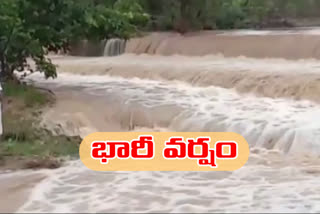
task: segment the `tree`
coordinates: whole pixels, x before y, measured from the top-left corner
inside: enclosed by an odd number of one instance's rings
[[[215,27],[215,15],[217,7],[218,0],[141,0],[143,8],[151,14],[152,21],[151,26],[152,29],[163,30],[174,30],[178,31],[182,33],[194,30],[211,29]]]
[[[135,25],[142,25],[149,17],[141,11],[129,11],[131,8],[120,9],[121,4],[115,5],[118,1],[106,0],[95,1],[83,0],[0,0],[0,23],[1,27],[0,34],[0,49],[1,79],[7,79],[14,78],[13,72],[27,69],[33,71],[29,65],[27,59],[31,59],[35,62],[37,71],[43,72],[46,78],[57,77],[56,68],[46,56],[50,52],[56,52],[60,50],[67,50],[71,41],[88,38],[91,39],[105,39],[113,36],[127,38],[137,30]]]
[[[240,28],[245,22],[246,13],[245,12],[245,6],[246,2],[242,0],[235,0],[229,1],[231,0],[227,0],[223,1],[219,1],[218,8],[220,9],[217,11],[216,18],[216,24],[218,28],[223,29],[227,29]]]
[[[216,28],[221,29],[246,28],[277,27],[289,27],[294,25],[289,22],[290,18],[310,18],[319,17],[320,1],[318,0],[232,0],[140,0],[141,4],[146,11],[151,14],[151,20],[148,30],[173,30],[181,32]]]

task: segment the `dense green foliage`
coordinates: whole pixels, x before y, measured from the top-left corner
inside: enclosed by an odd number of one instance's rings
[[[43,72],[46,77],[56,77],[56,68],[46,56],[48,52],[56,52],[60,50],[66,50],[70,42],[79,39],[95,39],[99,40],[114,36],[127,38],[136,31],[138,26],[144,25],[148,20],[148,16],[144,14],[142,8],[137,2],[133,2],[129,0],[120,0],[116,1],[106,0],[97,1],[79,0],[0,0],[0,52],[1,74],[1,78],[12,78],[12,74],[14,70],[21,71],[27,69],[33,71],[33,69]],[[30,68],[27,59],[31,58],[36,63],[36,68]]]
[[[152,14],[152,18],[148,29],[153,30],[176,30],[182,32],[193,30],[212,29],[253,28],[270,26],[274,27],[283,26],[289,27],[290,25],[286,18],[313,17],[320,16],[320,0],[139,0],[148,13]]]

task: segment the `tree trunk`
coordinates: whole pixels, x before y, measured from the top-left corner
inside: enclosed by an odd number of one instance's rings
[[[0,54],[1,71],[0,72],[0,82],[4,81],[4,79],[6,75],[5,72],[6,74],[6,70],[5,59],[4,54]]]
[[[187,11],[188,7],[190,4],[189,0],[180,0],[179,3],[179,9],[180,15],[178,19],[176,21],[174,25],[176,31],[177,31],[182,34],[183,34],[189,31],[189,19]]]
[[[9,65],[7,63],[5,55],[2,52],[0,55],[1,70],[0,73],[0,82],[3,82],[7,80],[10,80],[14,79],[13,75],[13,71],[11,71]]]
[[[0,138],[2,138],[3,130],[2,118],[3,112],[2,113],[3,103],[3,91],[2,84],[1,84],[4,80],[5,66],[4,54],[1,54],[0,57],[1,69],[0,74]]]

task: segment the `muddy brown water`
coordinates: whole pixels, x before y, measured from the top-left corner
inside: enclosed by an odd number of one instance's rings
[[[126,46],[126,53],[161,55],[176,55],[199,56],[222,54],[227,57],[234,57],[243,56],[255,58],[274,58],[297,59],[320,58],[320,30],[317,28],[300,28],[302,29],[280,30],[259,30],[261,31],[249,30],[221,31],[209,31],[190,33],[183,35],[175,33],[151,33],[140,38],[130,39]]]
[[[11,200],[10,209],[19,212],[161,212],[183,213],[188,212],[283,212],[289,213],[320,212],[319,182],[320,168],[320,144],[319,71],[320,63],[314,59],[303,59],[296,61],[285,59],[255,59],[248,57],[227,57],[219,55],[199,56],[171,56],[126,54],[118,57],[97,57],[91,58],[56,56],[51,58],[59,67],[59,78],[54,80],[46,80],[39,74],[29,75],[28,80],[39,86],[53,90],[57,96],[57,104],[44,112],[42,124],[54,129],[58,124],[61,128],[57,132],[84,136],[96,131],[135,131],[139,130],[170,131],[232,131],[240,133],[247,139],[251,149],[249,161],[243,168],[234,172],[108,172],[104,173],[90,171],[78,160],[69,162],[62,168],[55,170],[46,170],[38,172],[45,175],[29,193],[30,188],[23,188],[19,197],[24,198],[24,203]],[[14,178],[26,180],[14,174],[7,173],[3,179],[7,182]],[[30,171],[20,172],[25,176],[32,175]],[[16,194],[9,189],[7,194]],[[284,35],[293,39],[295,35]],[[306,34],[317,33],[308,31]]]

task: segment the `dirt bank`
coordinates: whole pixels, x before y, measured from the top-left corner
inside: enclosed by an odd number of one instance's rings
[[[0,138],[0,170],[5,170],[50,168],[51,169],[60,167],[63,158],[67,156],[78,156],[78,147],[81,141],[80,137],[71,137],[63,135],[53,135],[52,130],[48,129],[40,124],[44,109],[47,107],[53,106],[55,102],[54,96],[46,90],[41,90],[31,86],[26,86],[21,84],[7,83],[4,86],[3,111],[3,120],[4,130],[3,134]]]

